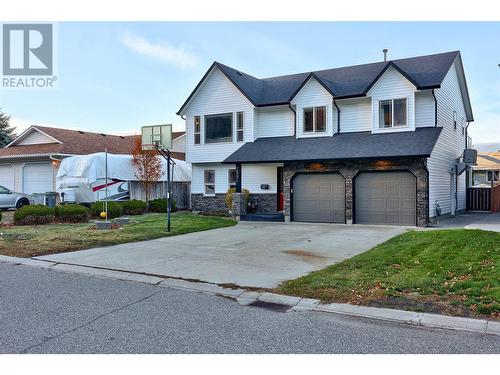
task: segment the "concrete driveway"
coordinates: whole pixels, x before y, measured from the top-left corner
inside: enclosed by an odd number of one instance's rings
[[[407,230],[405,227],[287,223],[262,223],[240,222],[237,226],[146,241],[44,256],[37,258],[65,263],[114,269],[198,280],[219,284],[234,284],[246,287],[274,288],[284,280],[293,279],[341,261],[363,252]]]
[[[484,230],[500,232],[500,212],[492,213],[468,212],[463,214],[457,215],[456,217],[450,218],[443,220],[439,223],[431,226],[431,228],[444,229],[454,229],[458,228],[471,229],[480,229]]]

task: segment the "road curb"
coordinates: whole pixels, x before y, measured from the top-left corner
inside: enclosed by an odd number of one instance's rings
[[[239,288],[226,288],[217,284],[193,281],[117,270],[91,267],[27,258],[20,258],[0,255],[0,263],[6,263],[48,269],[61,272],[74,273],[89,276],[99,277],[136,282],[168,288],[222,296],[235,300],[241,305],[250,305],[257,301],[282,305],[289,307],[288,311],[315,311],[401,323],[417,326],[500,335],[500,322],[427,313],[423,313],[401,310],[337,303],[321,304],[320,300],[265,292],[252,291]]]

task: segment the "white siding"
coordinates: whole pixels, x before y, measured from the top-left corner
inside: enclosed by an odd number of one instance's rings
[[[192,164],[192,170],[191,193],[194,194],[204,194],[204,170],[215,170],[215,194],[225,194],[228,189],[228,169],[233,169],[236,167],[233,165],[228,165],[217,163],[209,163],[205,164]]]
[[[287,106],[278,106],[274,107],[255,108],[255,138],[271,137],[286,136],[290,136],[294,134],[294,120],[295,116],[293,111]]]
[[[38,131],[33,129],[32,131],[21,140],[16,143],[16,145],[25,145],[42,144],[53,143],[57,143],[55,140],[49,137]]]
[[[339,100],[336,101],[337,105],[340,109],[340,133],[348,132],[371,131],[372,112],[371,99],[370,97],[365,97],[363,98],[358,98]],[[335,107],[334,108],[333,119],[335,130],[337,126],[337,111]]]
[[[292,104],[296,105],[297,138],[306,137],[329,136],[333,135],[332,106],[332,97],[328,91],[319,83],[315,79],[311,78],[302,88],[292,101]],[[318,106],[325,106],[327,110],[327,125],[326,132],[309,134],[303,132],[303,109],[309,107],[316,107]]]
[[[0,185],[10,190],[15,190],[15,171],[14,166],[10,163],[0,163]]]
[[[248,189],[252,193],[256,194],[261,193],[276,193],[277,189],[277,167],[282,164],[244,164],[242,167],[242,188]],[[229,169],[234,169],[235,165],[229,165],[217,163],[209,163],[205,164],[193,164],[192,169],[191,194],[204,194],[204,170],[215,170],[215,194],[225,194],[229,188],[228,173]],[[270,184],[270,190],[262,190],[260,187],[261,184]]]
[[[390,67],[379,79],[371,89],[369,90],[368,95],[372,97],[372,132],[377,133],[400,131],[410,131],[415,129],[415,86],[398,72],[395,68]],[[408,127],[400,128],[379,129],[379,100],[397,99],[399,98],[407,98],[408,112]]]
[[[430,206],[430,217],[435,217],[435,205],[437,201],[441,208],[443,214],[447,214],[451,212],[451,198],[453,196],[450,171],[454,166],[457,158],[462,155],[465,145],[465,137],[462,133],[461,126],[466,123],[461,124],[461,119],[465,117],[465,112],[457,76],[455,65],[453,65],[447,74],[440,88],[435,90],[438,106],[438,125],[443,128],[439,138],[428,161],[430,184],[429,192],[430,196],[429,200]],[[457,210],[461,210],[465,209],[465,172],[458,177],[458,205]],[[454,109],[457,113],[457,129],[455,130],[453,124],[453,113]]]
[[[420,91],[415,93],[415,123],[416,127],[431,127],[435,126],[435,118],[434,114],[435,108],[435,102],[431,90],[424,91]]]
[[[277,167],[283,164],[244,164],[242,167],[242,188],[246,188],[252,193],[256,194],[263,193],[277,193]],[[269,184],[269,190],[261,190],[261,184]]]
[[[253,130],[254,116],[254,107],[248,100],[227,78],[219,69],[215,68],[205,80],[186,108],[184,113],[186,117],[187,151],[187,161],[191,163],[208,162],[221,162],[246,142],[254,140]],[[233,124],[233,142],[204,144],[204,115],[227,113],[234,113]],[[236,142],[236,112],[244,112],[244,142]],[[194,145],[193,127],[194,125],[194,116],[200,116],[201,122],[201,145]]]

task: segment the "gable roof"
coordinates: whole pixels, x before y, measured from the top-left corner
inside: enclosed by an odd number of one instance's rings
[[[441,127],[426,127],[418,128],[414,131],[377,134],[366,132],[338,133],[330,137],[297,138],[293,136],[260,138],[253,142],[246,143],[224,160],[223,163],[260,163],[298,161],[331,160],[388,158],[409,157],[429,157],[442,129]]]
[[[475,170],[500,170],[500,151],[496,152],[482,153],[479,153],[477,158],[476,165],[472,168]]]
[[[181,114],[208,75],[213,69],[218,68],[240,91],[254,106],[260,107],[284,104],[288,104],[310,78],[314,77],[336,99],[364,96],[385,71],[391,67],[396,69],[420,90],[425,89],[439,88],[444,78],[460,52],[454,51],[443,53],[374,63],[280,76],[260,79],[215,61],[176,114]]]

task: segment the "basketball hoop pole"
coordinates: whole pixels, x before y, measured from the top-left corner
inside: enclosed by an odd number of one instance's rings
[[[170,150],[166,149],[162,149],[155,145],[155,148],[160,155],[167,160],[167,190],[166,194],[167,202],[167,232],[170,232],[171,228],[171,172],[170,174],[171,167],[171,163],[175,164],[171,158]]]

